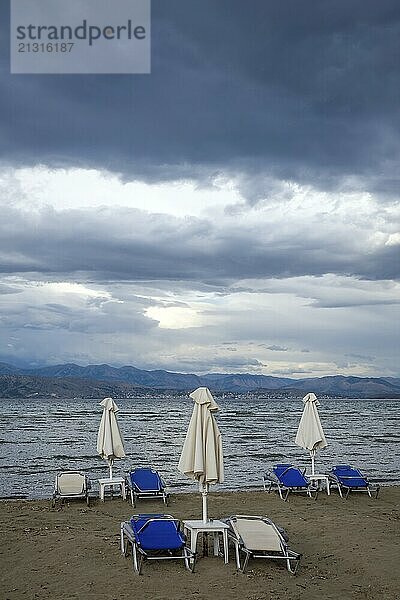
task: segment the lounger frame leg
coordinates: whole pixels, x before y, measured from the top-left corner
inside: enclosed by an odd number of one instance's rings
[[[184,550],[184,561],[186,569],[190,571],[192,573],[194,573],[195,567],[196,557],[196,553],[192,553],[185,545]]]
[[[293,551],[289,550],[289,548],[286,549],[287,564],[287,568],[290,573],[294,575],[295,575],[298,569],[300,562],[301,557],[302,555]],[[294,567],[292,567],[292,562],[294,563]]]
[[[130,491],[131,503],[132,507],[136,508],[136,498],[133,489],[130,489]]]
[[[235,549],[236,565],[238,570],[241,570],[240,553],[239,545],[236,541],[235,543]]]
[[[272,492],[271,491],[272,485],[272,481],[267,480],[265,476],[263,476],[263,489],[268,493]]]
[[[135,543],[131,543],[132,551],[132,558],[134,571],[139,575],[140,575],[142,565],[142,561],[143,559],[141,555],[140,560],[138,560],[138,551],[137,547]]]
[[[299,564],[300,560],[296,559],[293,561],[295,566],[294,565],[294,569],[291,564],[292,562],[292,560],[291,559],[287,559],[287,566],[288,570],[291,574],[295,575],[298,569]]]
[[[249,552],[245,551],[246,556],[244,560],[242,570],[241,568],[242,573],[246,573],[245,572],[247,568],[250,557],[251,556]]]
[[[125,545],[124,532],[123,528],[124,524],[125,523],[121,522],[120,529],[120,543],[121,555],[122,553],[125,557],[126,555],[126,550]]]

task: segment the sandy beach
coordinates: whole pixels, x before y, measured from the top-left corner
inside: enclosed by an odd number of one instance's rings
[[[64,600],[81,599],[174,599],[243,598],[249,600],[310,598],[315,599],[373,599],[398,600],[400,587],[399,557],[400,553],[400,487],[382,488],[379,500],[370,499],[366,494],[355,494],[345,501],[335,494],[328,497],[322,492],[317,501],[301,496],[292,497],[286,504],[275,495],[260,491],[246,492],[211,493],[209,497],[210,516],[216,518],[236,514],[265,514],[287,529],[291,548],[303,554],[298,574],[293,577],[281,565],[265,560],[251,561],[247,574],[237,573],[232,550],[228,566],[219,557],[199,555],[195,574],[188,573],[180,562],[145,562],[142,576],[134,575],[130,558],[123,558],[119,548],[119,525],[136,512],[163,512],[161,502],[142,500],[136,510],[119,498],[107,499],[104,504],[95,498],[89,508],[77,501],[51,508],[49,501],[4,501],[0,502],[1,540],[1,597],[5,600],[48,599]],[[201,500],[198,494],[173,494],[167,512],[181,519],[201,518]]]

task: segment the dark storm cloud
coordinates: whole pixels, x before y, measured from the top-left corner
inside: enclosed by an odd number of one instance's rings
[[[321,300],[316,300],[312,303],[314,307],[331,309],[332,308],[347,308],[351,307],[372,306],[388,306],[400,304],[400,298],[392,298],[387,300],[383,299],[378,299],[372,298],[368,299],[346,300],[341,299]]]
[[[0,270],[6,274],[16,272],[50,274],[65,278],[73,275],[75,280],[81,279],[90,281],[145,280],[178,280],[228,284],[238,279],[265,278],[287,278],[305,275],[319,276],[325,273],[345,274],[368,279],[391,279],[399,275],[398,246],[387,246],[384,250],[368,248],[357,240],[338,234],[336,239],[329,240],[323,227],[310,238],[304,236],[299,223],[295,230],[289,228],[285,233],[279,232],[265,240],[266,224],[261,221],[259,225],[238,227],[227,222],[216,224],[204,219],[191,218],[181,219],[166,215],[150,214],[134,209],[65,210],[57,212],[52,209],[43,209],[39,212],[30,213],[3,207],[0,228]]]
[[[227,370],[232,369],[238,369],[246,371],[248,369],[256,369],[259,367],[265,367],[266,365],[258,360],[253,358],[245,357],[234,359],[230,357],[213,357],[213,364],[214,368]],[[209,368],[209,358],[204,360],[196,360],[195,365],[199,371],[203,370],[207,371]],[[187,367],[192,370],[194,366],[193,359],[181,359],[179,362],[180,367],[177,368]]]
[[[287,352],[288,350],[288,348],[286,347],[275,345],[270,345],[272,346],[267,346],[267,350],[268,349],[272,351],[281,352]]]
[[[373,361],[375,357],[373,356],[364,355],[356,354],[349,354],[345,356],[347,356],[353,359],[355,359],[363,361],[368,361],[372,362]]]
[[[152,0],[152,74],[147,76],[20,76],[7,74],[8,64],[3,61],[0,103],[2,117],[0,154],[4,162],[95,165],[121,171],[127,175],[153,179],[173,179],[185,176],[206,177],[218,170],[250,173],[251,177],[267,172],[284,179],[313,180],[314,186],[335,187],[338,176],[353,175],[366,178],[362,185],[390,194],[396,190],[397,179],[387,174],[399,158],[399,139],[393,133],[399,126],[400,72],[398,65],[400,30],[400,6],[393,0],[313,0],[303,3],[293,0],[279,2],[260,0],[202,0]],[[8,53],[8,38],[2,29],[2,56]],[[3,8],[3,28],[9,24]]]

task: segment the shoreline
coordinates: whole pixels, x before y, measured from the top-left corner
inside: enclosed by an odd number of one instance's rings
[[[136,513],[166,512],[180,519],[201,518],[201,495],[195,492],[172,494],[170,505],[165,508],[161,501],[141,500],[136,509],[119,498],[108,499],[103,503],[95,498],[88,509],[84,502],[57,503],[55,510],[50,507],[50,500],[6,499],[0,501],[0,526],[2,533],[2,543],[0,548],[2,597],[6,600],[39,599],[71,600],[77,598],[124,599],[132,598],[132,588],[141,600],[196,598],[202,600],[214,597],[251,600],[316,598],[352,600],[383,598],[387,600],[397,600],[400,587],[400,576],[397,564],[400,546],[400,486],[384,486],[377,501],[357,492],[344,501],[335,491],[330,497],[320,492],[317,502],[305,496],[292,496],[285,504],[276,494],[259,491],[211,491],[209,495],[209,516],[214,519],[236,514],[266,515],[286,530],[289,536],[289,547],[303,554],[298,574],[292,577],[284,568],[269,560],[251,560],[246,575],[236,572],[232,548],[228,566],[220,558],[200,555],[194,574],[187,573],[179,562],[145,562],[141,577],[133,573],[130,559],[121,556],[119,548],[119,523]]]
[[[210,494],[213,493],[221,495],[236,493],[257,493],[263,491],[262,485],[245,487],[238,488],[233,486],[215,491],[211,490]],[[0,503],[7,502],[50,502],[52,497],[51,495],[36,497],[29,497],[20,495],[22,496],[0,496]],[[171,488],[167,487],[167,492],[174,496],[181,496],[185,497],[189,495],[196,496],[199,492],[193,488],[187,490]],[[391,483],[376,481],[369,479],[370,483],[379,483],[381,489],[400,488],[400,482],[389,482]],[[99,495],[97,489],[89,495],[90,501],[94,503],[99,500]],[[331,495],[336,495],[336,490],[332,490]],[[318,493],[321,494],[325,494],[323,490]],[[95,479],[91,481],[97,483]]]
[[[244,486],[240,488],[232,486],[233,487],[227,487],[224,485],[223,489],[215,489],[214,485],[211,488],[210,494],[222,495],[236,493],[246,493],[244,494],[257,493],[263,491],[262,485]],[[0,503],[7,502],[50,502],[52,497],[51,495],[36,497],[29,497],[20,495],[22,496],[0,496]],[[166,486],[167,492],[175,497],[176,496],[181,496],[185,497],[191,495],[194,497],[200,493],[196,489],[196,484],[187,487],[191,489],[174,488]],[[370,483],[378,483],[381,490],[394,489],[400,489],[400,482],[382,482],[382,481],[369,478]],[[91,479],[91,483],[95,485],[95,489],[91,488],[91,493],[89,493],[90,501],[94,503],[99,500],[99,496],[97,488],[97,479]],[[320,491],[320,495],[325,495],[324,490]],[[331,494],[332,496],[336,494],[336,489]]]

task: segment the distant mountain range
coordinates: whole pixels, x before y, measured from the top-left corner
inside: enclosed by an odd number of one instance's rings
[[[374,378],[331,376],[318,378],[296,379],[247,374],[225,374],[213,373],[201,376],[190,374],[175,373],[162,370],[145,371],[131,366],[116,368],[106,364],[82,366],[69,364],[27,369],[0,362],[0,397],[31,397],[36,395],[66,397],[87,397],[93,398],[108,395],[116,397],[129,397],[136,394],[142,395],[152,389],[188,392],[200,386],[206,386],[215,392],[229,392],[238,393],[251,392],[260,394],[274,391],[289,395],[313,392],[317,394],[341,397],[368,398],[400,398],[400,378]]]
[[[41,377],[22,375],[0,375],[0,398],[32,398],[36,397],[47,398],[102,398],[110,396],[117,398],[127,398],[144,394],[145,390],[129,384],[118,382],[111,382],[99,381],[81,378],[65,377]]]

